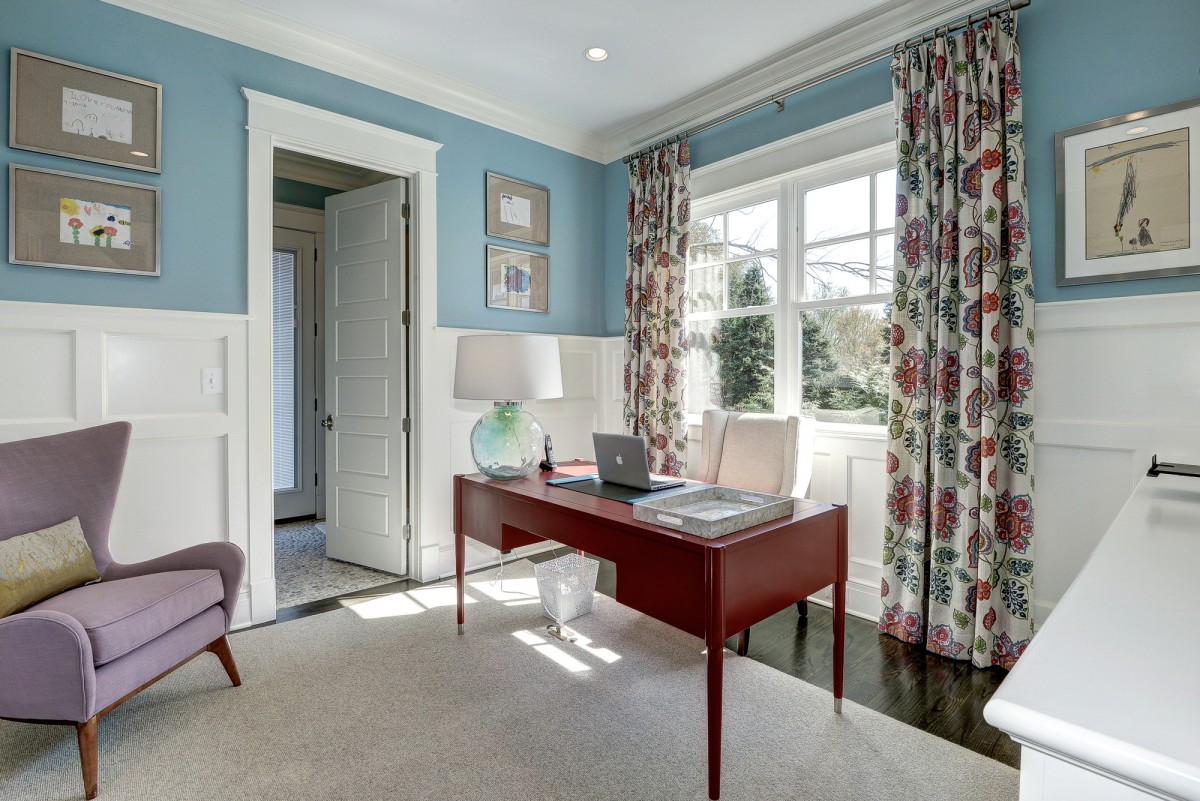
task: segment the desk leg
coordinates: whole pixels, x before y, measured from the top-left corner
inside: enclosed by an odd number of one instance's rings
[[[833,584],[834,628],[833,680],[834,690],[834,712],[840,715],[842,710],[844,664],[845,634],[846,590],[848,574],[848,518],[846,506],[841,506],[838,511],[838,561],[836,567],[837,581]]]
[[[461,502],[461,476],[455,476],[454,483],[454,514],[455,548],[457,602],[457,612],[458,634],[464,634],[465,615],[465,534],[462,527]]]
[[[841,714],[843,691],[845,630],[846,588],[846,581],[839,581],[834,584],[833,591],[834,613],[834,645],[833,663],[834,709],[835,713]]]
[[[465,535],[459,530],[455,536],[456,577],[457,589],[457,611],[458,635],[464,634],[465,614]]]
[[[715,801],[720,795],[720,781],[722,741],[723,653],[725,644],[724,573],[724,551],[719,549],[706,549],[707,573],[707,670],[708,754],[708,778],[709,798]]]

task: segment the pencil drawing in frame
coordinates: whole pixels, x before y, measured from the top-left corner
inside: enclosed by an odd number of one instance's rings
[[[1058,233],[1057,285],[1063,286],[1200,273],[1200,100],[1196,99],[1149,109],[1055,133]]]
[[[486,175],[486,235],[544,246],[549,246],[549,192],[548,188],[489,172]]]
[[[159,84],[20,49],[13,47],[11,54],[9,147],[161,174],[161,112],[162,88]]]
[[[9,165],[9,261],[13,264],[153,276],[160,275],[160,191],[158,187],[14,164]]]
[[[488,245],[486,271],[486,307],[521,311],[545,313],[549,311],[549,257],[544,254]]]

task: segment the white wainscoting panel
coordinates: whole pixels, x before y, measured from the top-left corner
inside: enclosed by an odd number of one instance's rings
[[[848,552],[847,613],[875,621],[879,616],[882,548],[885,441],[882,433],[863,435],[818,429],[814,445],[813,473],[807,497],[821,501],[846,505],[848,513]],[[827,606],[832,603],[831,589],[826,589],[811,598]]]
[[[47,435],[119,420],[132,421],[133,433],[113,520],[111,548],[118,561],[136,562],[206,541],[230,541],[248,550],[247,487],[246,317],[231,315],[0,301],[0,373],[4,378],[0,401],[0,442]],[[201,370],[216,367],[225,370],[225,395],[202,395]],[[249,587],[245,583],[234,624],[242,626],[250,622]]]
[[[0,424],[61,423],[73,422],[76,417],[75,356],[76,334],[74,330],[48,330],[14,327],[15,321],[5,320],[0,326],[0,375],[4,376],[4,391],[0,393]],[[19,380],[37,375],[40,380],[33,382]]]
[[[136,438],[137,424],[135,420],[135,438],[131,442],[123,477],[120,500],[114,513],[111,544],[114,557],[123,562],[132,562],[216,539],[225,539],[214,535],[225,530],[228,522],[228,440],[226,436],[165,437]]]
[[[195,366],[213,367],[228,371],[228,336],[190,337],[122,333],[104,335],[106,418],[129,420],[166,416],[189,417],[226,414],[227,394],[208,395],[201,393],[201,377]],[[156,378],[153,391],[147,391],[146,381],[150,375]]]
[[[1035,464],[1037,495],[1034,553],[1038,567],[1033,606],[1038,619],[1044,619],[1082,567],[1156,454],[1160,460],[1200,464],[1200,293],[1192,292],[1094,300],[1037,304],[1036,313],[1037,350],[1035,370],[1037,393]],[[1135,587],[1114,587],[1113,592],[1137,592]]]

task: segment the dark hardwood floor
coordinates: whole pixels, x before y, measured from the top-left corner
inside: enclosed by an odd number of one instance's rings
[[[844,695],[847,699],[1016,768],[1019,764],[1019,748],[1010,738],[984,721],[982,709],[1007,673],[996,668],[981,670],[964,663],[941,658],[879,633],[874,623],[847,615]],[[832,691],[832,614],[830,609],[810,603],[808,619],[800,618],[793,606],[754,626],[747,657],[825,689]],[[403,580],[353,593],[278,611],[277,624],[318,613],[344,608],[343,599],[376,597],[422,586],[417,582]],[[602,559],[596,589],[611,598],[615,593],[615,566]],[[527,557],[536,563],[570,551],[561,549]],[[728,641],[731,649],[736,647],[736,636]]]

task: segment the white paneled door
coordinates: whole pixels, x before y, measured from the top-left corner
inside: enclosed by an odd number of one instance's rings
[[[326,396],[327,556],[400,575],[407,574],[407,438],[406,336],[402,315],[407,306],[406,281],[405,179],[399,179],[330,197],[326,201],[326,354],[325,365]]]

